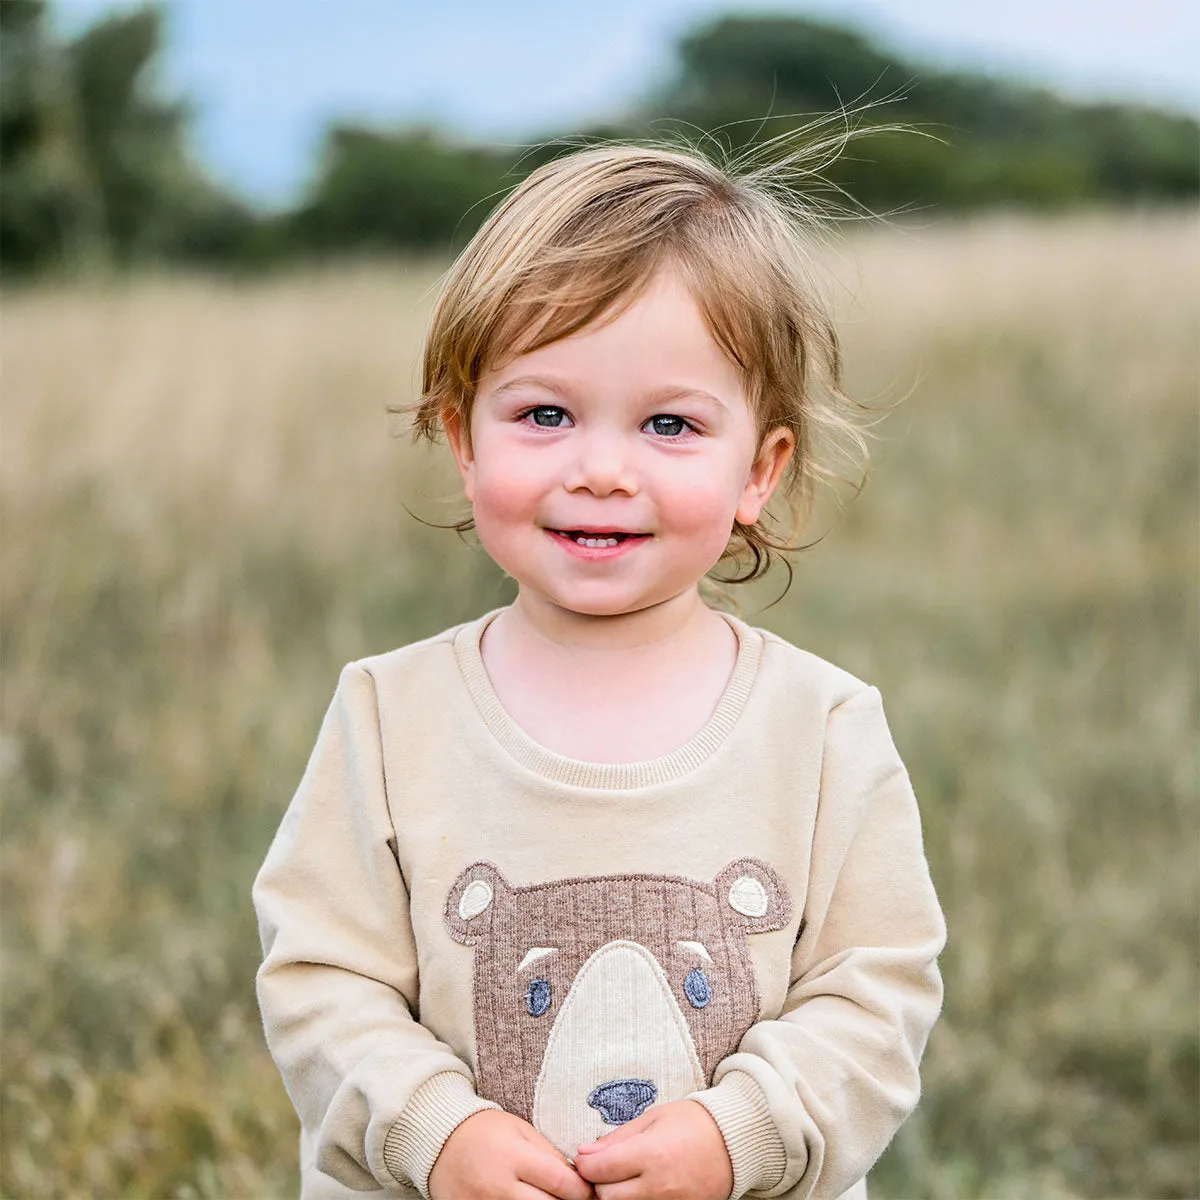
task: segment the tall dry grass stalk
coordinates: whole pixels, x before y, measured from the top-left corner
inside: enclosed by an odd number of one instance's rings
[[[429,634],[507,599],[510,586],[477,551],[405,514],[446,522],[456,513],[451,472],[387,434],[384,404],[410,398],[434,269],[384,266],[237,285],[194,279],[148,279],[95,291],[47,289],[5,298],[1,595],[6,632],[2,729],[4,1036],[0,1193],[6,1196],[257,1197],[296,1194],[295,1118],[261,1040],[251,981],[259,957],[248,886],[298,777],[342,662]],[[851,389],[860,397],[906,398],[881,427],[870,485],[799,564],[790,596],[769,610],[773,582],[741,594],[744,614],[879,685],[923,807],[931,865],[949,918],[945,1015],[929,1044],[924,1101],[873,1175],[873,1196],[954,1197],[1194,1196],[1197,1176],[1196,596],[1197,534],[1196,220],[1165,216],[1034,221],[1013,218],[857,239],[842,262]]]

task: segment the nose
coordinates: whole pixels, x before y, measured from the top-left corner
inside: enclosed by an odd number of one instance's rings
[[[599,498],[619,492],[632,497],[638,490],[635,473],[627,450],[619,433],[615,431],[595,430],[578,437],[575,442],[576,454],[565,482],[567,491],[588,491]]]
[[[657,1089],[653,1083],[642,1079],[621,1079],[608,1082],[597,1087],[589,1094],[587,1104],[599,1112],[605,1124],[620,1125],[634,1119],[647,1109],[656,1099]]]

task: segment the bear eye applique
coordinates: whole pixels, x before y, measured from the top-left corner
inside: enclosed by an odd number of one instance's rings
[[[543,977],[530,981],[526,991],[526,1006],[528,1013],[532,1016],[537,1017],[545,1014],[551,1004],[551,986],[549,981]]]
[[[689,971],[685,979],[684,989],[687,998],[693,1007],[699,1009],[705,1007],[711,999],[712,993],[710,984],[706,975],[702,969],[696,968]]]

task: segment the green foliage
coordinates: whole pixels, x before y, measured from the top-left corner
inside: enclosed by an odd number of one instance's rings
[[[469,237],[504,192],[517,184],[514,155],[481,148],[455,146],[432,129],[413,129],[393,135],[349,127],[335,127],[328,135],[321,172],[304,205],[288,222],[298,243],[318,252],[379,250],[399,246],[446,245]]]
[[[730,148],[742,148],[845,106],[849,122],[865,125],[902,122],[936,138],[864,137],[828,171],[829,179],[872,208],[931,204],[958,210],[1003,203],[1052,208],[1089,202],[1182,201],[1200,193],[1200,162],[1196,150],[1200,126],[1191,118],[1128,105],[1072,103],[1048,91],[979,76],[930,70],[878,47],[865,35],[802,18],[731,16],[714,21],[681,40],[677,78],[646,101],[640,117],[646,126],[680,123],[714,133]]]
[[[247,208],[212,184],[190,157],[186,139],[188,112],[184,103],[162,99],[153,83],[153,70],[163,39],[163,10],[152,5],[108,16],[71,42],[57,43],[49,36],[43,0],[5,0],[0,5],[0,50],[3,79],[0,91],[0,257],[5,269],[21,273],[50,268],[88,269],[106,265],[232,257],[252,243],[256,221]]]
[[[820,114],[840,106],[841,102],[876,90],[894,64],[859,33],[798,18],[778,16],[721,18],[684,37],[678,46],[679,75],[676,81],[645,106],[649,115],[669,115],[709,130],[734,121],[757,122],[773,111]],[[748,142],[754,125],[733,135]]]
[[[0,4],[0,258],[7,269],[30,269],[64,253],[64,228],[72,224],[72,210],[86,199],[86,192],[71,175],[71,156],[64,153],[63,138],[53,94],[58,77],[57,67],[46,37],[43,0],[14,0]]]

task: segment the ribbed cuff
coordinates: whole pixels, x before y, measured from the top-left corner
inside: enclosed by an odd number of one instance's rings
[[[445,1071],[432,1076],[417,1089],[386,1136],[383,1153],[384,1164],[398,1182],[412,1182],[425,1200],[429,1200],[428,1179],[438,1155],[452,1133],[462,1121],[476,1112],[501,1107],[493,1102],[479,1097],[465,1075],[455,1071]]]
[[[713,1117],[724,1139],[732,1166],[734,1183],[728,1200],[737,1200],[750,1190],[760,1191],[772,1188],[782,1180],[787,1164],[784,1142],[771,1116],[768,1102],[760,1087],[749,1074],[743,1071],[732,1070],[727,1072],[716,1086],[687,1097],[703,1105]]]

